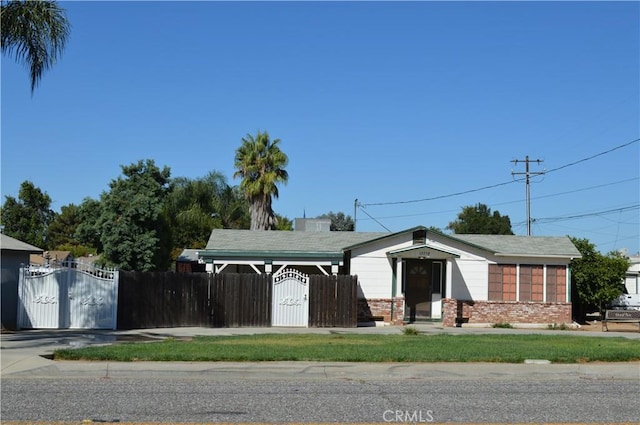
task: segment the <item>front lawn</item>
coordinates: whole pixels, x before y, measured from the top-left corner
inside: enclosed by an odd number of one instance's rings
[[[318,361],[341,362],[493,362],[520,363],[527,359],[544,359],[558,363],[594,362],[623,362],[640,360],[640,341],[626,338],[590,337],[534,334],[528,335],[453,335],[447,334],[389,335],[335,334],[264,334],[244,336],[200,336],[188,341],[175,340],[171,338],[159,342],[129,343],[58,350],[54,354],[55,360],[140,361]]]

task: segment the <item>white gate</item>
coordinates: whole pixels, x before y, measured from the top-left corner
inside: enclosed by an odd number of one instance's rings
[[[71,262],[60,268],[36,267],[24,267],[20,269],[18,311],[18,328],[47,328],[116,329],[117,313],[118,272],[113,269],[101,269],[94,266],[76,262]]]
[[[301,273],[293,269],[286,269],[273,276],[272,307],[272,326],[308,327],[309,315],[309,276]]]

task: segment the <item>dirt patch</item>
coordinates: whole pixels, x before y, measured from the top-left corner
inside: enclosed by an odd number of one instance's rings
[[[638,323],[618,323],[611,322],[607,323],[608,332],[639,332],[640,328]],[[580,325],[582,326],[576,330],[580,331],[603,332],[607,332],[606,328],[603,330],[602,322],[594,320],[595,321],[589,321]]]
[[[159,336],[151,334],[150,335],[138,334],[129,334],[125,335],[117,335],[115,341],[116,343],[139,342],[157,342],[169,339],[177,341],[190,341],[194,338],[190,337],[175,337]]]

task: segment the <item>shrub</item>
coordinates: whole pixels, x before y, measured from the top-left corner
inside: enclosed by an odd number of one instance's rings
[[[513,326],[509,323],[499,322],[501,323],[494,323],[492,326],[492,328],[513,328]]]
[[[571,328],[564,323],[559,324],[555,323],[553,324],[549,324],[548,327],[549,330],[568,330]]]
[[[404,335],[418,335],[419,333],[419,332],[416,328],[412,327],[405,327],[402,332],[403,332]]]

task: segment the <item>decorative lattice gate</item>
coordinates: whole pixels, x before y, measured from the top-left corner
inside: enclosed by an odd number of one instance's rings
[[[24,267],[20,269],[18,311],[18,327],[31,329],[48,328],[60,329],[65,328],[94,329],[116,329],[117,315],[118,271],[114,269],[104,269],[77,262],[68,262],[62,267]]]
[[[309,276],[294,269],[286,269],[273,275],[272,308],[272,326],[309,327]]]

